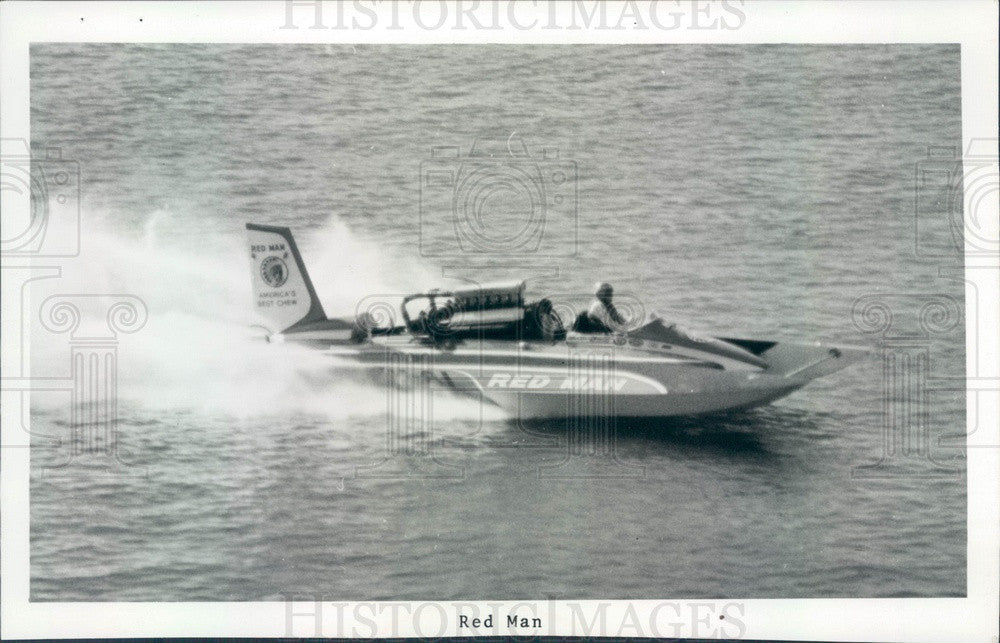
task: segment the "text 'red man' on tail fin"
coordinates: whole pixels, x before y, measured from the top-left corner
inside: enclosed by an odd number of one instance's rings
[[[297,327],[327,319],[289,228],[254,224],[246,224],[251,275],[253,312],[259,323],[273,333],[289,331]]]

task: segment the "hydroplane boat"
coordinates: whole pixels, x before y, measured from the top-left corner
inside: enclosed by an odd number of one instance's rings
[[[289,228],[247,223],[254,310],[272,342],[301,342],[330,356],[333,369],[361,369],[394,386],[446,389],[474,396],[523,419],[567,417],[661,417],[706,414],[761,406],[790,394],[815,379],[840,370],[868,356],[868,348],[698,335],[654,317],[617,332],[589,327],[583,311],[568,325],[552,300],[526,301],[524,280],[414,293],[398,298],[390,309],[386,297],[361,303],[354,318],[327,318]]]

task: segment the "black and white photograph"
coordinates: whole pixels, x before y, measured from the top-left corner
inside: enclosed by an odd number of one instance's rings
[[[4,638],[91,636],[423,636],[546,635],[857,640],[995,640],[997,615],[998,345],[997,3],[955,3],[962,26],[928,22],[949,13],[943,3],[870,3],[870,8],[807,2],[541,3],[280,2],[255,4],[4,3],[3,230],[3,557]],[[912,11],[913,16],[868,38],[871,20]],[[820,621],[807,624],[795,605],[815,605]],[[826,31],[810,8],[836,15]],[[90,623],[98,612],[121,622]]]

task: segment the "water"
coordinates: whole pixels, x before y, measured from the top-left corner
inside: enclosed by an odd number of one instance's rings
[[[293,594],[342,599],[405,599],[964,596],[967,502],[963,440],[938,440],[964,432],[964,393],[932,390],[922,430],[907,428],[904,436],[925,439],[866,477],[885,449],[884,425],[917,402],[885,386],[878,358],[842,371],[764,409],[716,418],[619,422],[614,458],[572,454],[561,423],[521,424],[469,400],[435,397],[433,427],[404,429],[402,436],[435,456],[386,461],[385,391],[329,372],[329,365],[306,351],[260,343],[247,328],[249,289],[242,238],[244,221],[273,222],[293,226],[328,314],[350,314],[365,295],[408,292],[453,277],[528,276],[533,294],[583,292],[599,278],[641,298],[643,307],[716,335],[876,344],[850,317],[856,298],[868,296],[891,302],[894,335],[916,334],[917,351],[928,351],[930,378],[962,376],[965,360],[962,323],[919,337],[921,309],[933,298],[963,300],[963,284],[938,273],[959,258],[924,258],[914,250],[914,175],[928,148],[961,143],[958,46],[718,46],[454,47],[33,45],[31,63],[32,147],[57,147],[81,165],[83,254],[65,262],[62,278],[34,282],[33,303],[59,293],[133,294],[146,304],[149,319],[138,333],[118,336],[118,466],[98,454],[67,456],[71,406],[65,393],[36,394],[32,401],[31,600],[270,600]],[[553,233],[539,252],[486,272],[476,261],[424,256],[420,168],[436,146],[468,146],[481,137],[522,139],[536,157],[547,146],[577,165],[576,240]],[[70,339],[33,325],[33,374],[65,376]],[[497,234],[518,224],[501,218]]]

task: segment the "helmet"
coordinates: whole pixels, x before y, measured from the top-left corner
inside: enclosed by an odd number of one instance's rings
[[[595,286],[595,296],[609,296],[613,294],[613,288],[610,283],[604,282],[598,282]]]

